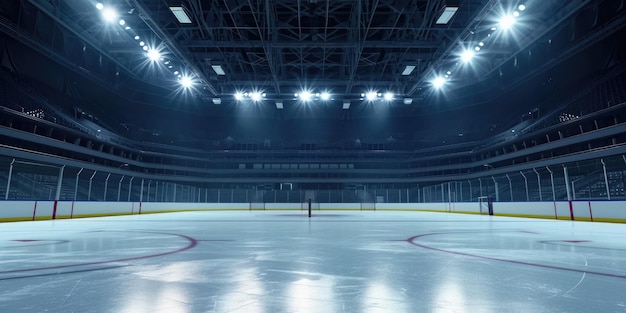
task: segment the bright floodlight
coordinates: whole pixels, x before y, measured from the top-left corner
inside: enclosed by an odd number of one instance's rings
[[[387,101],[392,101],[394,96],[394,94],[390,92],[388,92],[384,94],[384,99]]]
[[[235,92],[235,96],[234,94],[236,100],[243,100],[244,96],[241,92],[237,92],[236,94]]]
[[[520,13],[518,11],[514,11],[513,14],[514,17],[519,17]]]
[[[149,49],[147,53],[147,57],[148,57],[150,61],[157,61],[160,59],[161,55],[159,51],[155,49]]]
[[[306,91],[302,91],[299,96],[302,101],[306,102],[312,99],[312,94],[310,92]]]
[[[186,76],[184,76],[180,78],[180,83],[182,87],[188,89],[186,88],[191,88],[193,85],[193,81],[190,77]]]
[[[112,8],[103,8],[102,13],[103,19],[108,22],[113,22],[117,19],[118,15],[118,13]]]
[[[518,7],[518,8],[520,11],[524,11],[526,8],[526,6],[524,4],[520,4]]]
[[[467,63],[471,61],[475,54],[472,50],[464,50],[462,54],[461,55],[461,60],[465,63]]]
[[[432,81],[433,88],[434,87],[438,89],[442,87],[445,83],[446,82],[444,78],[439,76]]]
[[[320,98],[325,101],[330,99],[330,94],[327,92],[323,92],[322,94],[321,92]]]
[[[118,23],[120,24],[118,25],[124,26],[126,23],[124,19],[120,19]]]
[[[251,94],[250,92],[250,97],[252,100],[256,102],[261,101],[262,97],[262,94],[259,92],[252,92]]]
[[[511,15],[505,15],[500,19],[499,24],[500,28],[504,29],[505,30],[510,28],[516,21],[515,17]]]
[[[102,10],[104,7],[105,6],[101,3],[99,1],[96,5],[96,7],[98,10]]]
[[[378,95],[377,93],[372,91],[373,92],[370,92],[366,93],[366,98],[368,101],[372,101],[376,100],[376,99]]]

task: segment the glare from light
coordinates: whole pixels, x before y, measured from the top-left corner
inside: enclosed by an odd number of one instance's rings
[[[144,41],[140,41],[139,44],[140,46],[144,46],[145,44],[145,42]]]
[[[471,50],[467,49],[462,52],[461,57],[462,62],[467,63],[469,63],[475,55],[475,53]]]
[[[256,102],[261,101],[262,97],[262,94],[259,92],[252,92],[251,94],[250,92],[250,97],[252,100]]]
[[[147,53],[147,57],[148,57],[150,61],[157,61],[160,59],[161,55],[159,51],[155,49],[149,49]]]
[[[108,22],[112,23],[113,22],[117,19],[118,15],[118,14],[114,9],[110,8],[103,8],[102,13],[103,19]]]
[[[446,74],[451,75],[451,71],[447,71]]]
[[[125,29],[125,30],[129,30],[132,28],[130,26],[126,26]]]
[[[104,7],[105,6],[101,3],[99,1],[96,5],[96,7],[98,10],[102,10]]]
[[[193,80],[188,76],[182,76],[180,79],[180,83],[182,87],[187,89],[192,87],[193,85]]]
[[[526,8],[526,6],[524,4],[520,4],[518,7],[518,8],[520,11],[524,11]]]
[[[310,92],[306,91],[302,91],[300,94],[300,99],[305,102],[311,100],[312,96],[312,94]]]
[[[120,19],[118,23],[120,24],[118,25],[124,26],[126,23],[124,19]]]
[[[137,35],[133,38],[136,40],[139,40],[140,38],[141,37]]]
[[[514,11],[513,14],[514,17],[519,17],[520,13],[518,11]]]
[[[367,92],[366,94],[366,98],[368,101],[372,101],[376,100],[377,96],[377,93],[375,92]]]
[[[503,29],[503,30],[507,30],[508,29],[514,25],[516,21],[515,17],[511,15],[506,15],[502,17],[499,22],[499,27]]]
[[[394,97],[394,94],[390,92],[388,92],[384,94],[384,99],[387,101],[392,101]]]
[[[432,80],[432,85],[437,89],[441,88],[445,84],[446,80],[442,77],[439,76]]]
[[[173,73],[174,75],[178,75],[180,73],[178,71],[174,71]]]
[[[474,48],[475,51],[479,51],[482,49],[478,46]]]
[[[330,99],[330,93],[326,92],[322,92],[324,93],[321,93],[320,98],[325,101]]]
[[[479,46],[483,47],[484,46],[484,42],[479,42]]]
[[[143,46],[143,50],[146,51],[148,51],[148,47],[147,46]]]
[[[239,100],[243,100],[244,96],[241,92],[236,92],[234,96],[236,100],[241,101]]]

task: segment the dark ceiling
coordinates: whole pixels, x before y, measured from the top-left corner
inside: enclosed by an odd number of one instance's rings
[[[297,141],[366,138],[390,138],[444,142],[446,137],[464,135],[463,140],[483,138],[518,121],[522,113],[535,108],[549,110],[586,84],[614,68],[623,66],[625,55],[624,0],[505,1],[491,0],[190,0],[103,0],[104,8],[115,8],[119,15],[112,23],[105,23],[95,1],[75,0],[17,0],[0,2],[2,65],[41,85],[42,90],[64,94],[66,103],[92,112],[110,125],[124,124],[135,132],[147,130],[214,140],[229,137],[253,140],[268,138]],[[303,103],[293,95],[305,89],[314,93],[331,92],[331,100]],[[499,28],[498,17],[517,11],[517,24],[507,31]],[[265,92],[263,101],[235,101],[234,96],[238,92]],[[367,101],[362,94],[372,90],[381,93],[394,92],[394,100]],[[143,40],[146,46],[161,50],[162,59],[151,63],[140,45]],[[179,5],[191,17],[191,23],[179,23],[170,9]],[[459,7],[448,24],[436,24],[437,20],[446,7]],[[195,83],[191,90],[182,90],[178,84],[177,74],[192,76]],[[470,64],[459,62],[459,52],[481,47]],[[449,73],[448,82],[441,91],[432,87],[432,78]],[[408,65],[415,68],[409,75],[402,75]],[[214,66],[221,66],[225,75],[218,75]],[[520,4],[527,6],[523,12],[517,8]]]

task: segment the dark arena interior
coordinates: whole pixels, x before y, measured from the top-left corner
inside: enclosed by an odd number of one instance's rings
[[[623,290],[626,285],[626,190],[626,0],[2,0],[0,12],[0,265],[0,312],[626,312]]]

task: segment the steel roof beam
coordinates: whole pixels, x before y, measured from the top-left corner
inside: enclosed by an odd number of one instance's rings
[[[151,17],[151,14],[141,0],[126,0],[133,4],[134,8],[138,11],[138,15],[143,21],[154,33],[157,36],[166,44],[168,48],[184,66],[192,72],[194,72],[206,87],[208,91],[214,95],[219,94],[216,88],[211,84],[203,71],[197,67],[195,63],[187,57],[187,53],[180,49],[175,39],[166,32],[159,26],[157,21]]]
[[[408,48],[431,49],[436,49],[441,45],[441,41],[397,41],[375,40],[365,40],[361,42],[335,41],[321,41],[317,42],[309,41],[268,41],[266,42],[259,40],[235,41],[223,40],[193,40],[189,41],[182,41],[181,45],[188,48],[209,48],[213,47],[226,48],[263,48],[267,46],[274,48],[300,48],[306,44],[322,48],[355,48],[359,47],[368,48],[380,48],[391,49],[396,48],[403,49]]]

